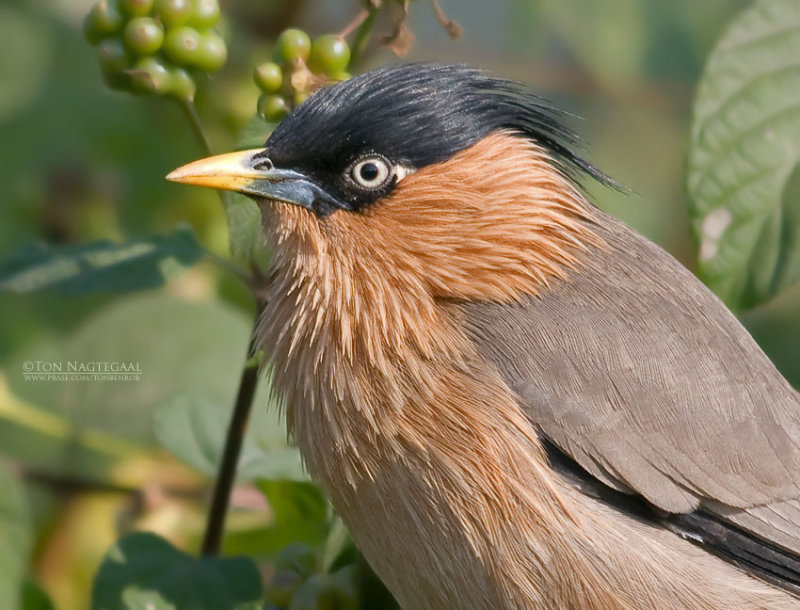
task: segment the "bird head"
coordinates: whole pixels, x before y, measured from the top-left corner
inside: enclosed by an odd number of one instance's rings
[[[317,91],[276,127],[263,148],[220,155],[182,166],[167,177],[173,181],[241,192],[261,203],[265,229],[293,258],[302,253],[345,261],[386,261],[391,268],[370,271],[414,283],[434,296],[506,299],[536,292],[541,285],[576,264],[578,251],[597,241],[588,225],[591,212],[574,180],[584,173],[604,180],[602,175],[570,150],[577,138],[558,122],[558,113],[518,84],[463,66],[400,64],[379,69]]]

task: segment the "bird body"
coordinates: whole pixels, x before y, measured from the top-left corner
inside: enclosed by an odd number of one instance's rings
[[[800,400],[725,306],[668,254],[589,204],[572,173],[597,171],[569,153],[563,142],[569,138],[539,103],[510,84],[462,67],[398,65],[320,91],[277,128],[263,151],[191,164],[171,178],[243,191],[261,200],[264,232],[273,247],[274,268],[257,334],[273,369],[273,390],[286,404],[289,426],[311,474],[323,486],[371,565],[406,610],[569,608],[582,609],[799,608],[800,530],[799,476]]]

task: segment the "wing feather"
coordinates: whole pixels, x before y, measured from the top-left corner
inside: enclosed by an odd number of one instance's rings
[[[591,250],[583,266],[567,280],[553,284],[539,296],[518,304],[462,303],[458,305],[478,352],[494,363],[541,434],[594,477],[616,490],[639,495],[668,514],[703,510],[798,554],[800,547],[800,399],[739,322],[712,293],[667,253],[620,223],[598,212],[598,231],[609,247]]]

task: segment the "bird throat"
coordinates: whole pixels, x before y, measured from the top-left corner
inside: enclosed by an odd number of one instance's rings
[[[552,281],[567,281],[569,270],[578,266],[581,252],[598,242],[582,220],[586,213],[579,195],[530,142],[499,133],[463,153],[464,157],[411,175],[385,200],[360,213],[337,212],[322,219],[302,208],[279,203],[264,204],[264,227],[274,246],[274,273],[259,327],[259,341],[271,363],[273,389],[286,406],[288,424],[310,472],[327,492],[370,562],[408,608],[457,608],[466,590],[472,590],[475,608],[518,607],[507,600],[534,600],[547,606],[546,592],[519,591],[529,585],[531,573],[515,574],[513,566],[495,566],[488,559],[498,544],[508,546],[508,552],[535,556],[542,583],[553,579],[546,571],[560,569],[547,542],[538,540],[533,530],[564,531],[571,517],[552,478],[536,435],[498,373],[479,358],[464,333],[453,300],[478,297],[510,302],[535,293]],[[506,518],[522,510],[530,516],[528,534]],[[405,549],[414,549],[414,558],[404,557]],[[499,178],[502,188],[485,184]]]

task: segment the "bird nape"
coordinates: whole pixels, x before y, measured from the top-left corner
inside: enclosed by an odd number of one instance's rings
[[[285,403],[290,430],[314,479],[325,489],[363,554],[406,609],[648,608],[800,608],[800,399],[726,307],[666,252],[591,205],[578,184],[583,176],[611,182],[573,152],[577,140],[555,111],[520,85],[462,66],[392,65],[319,90],[277,127],[262,149],[212,157],[181,167],[169,179],[245,193],[259,201],[274,265],[257,334],[273,371],[273,390]]]

